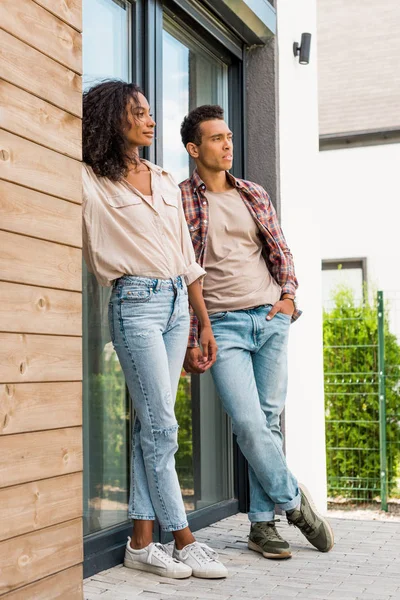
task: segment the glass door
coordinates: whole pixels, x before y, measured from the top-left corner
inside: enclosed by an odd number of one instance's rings
[[[179,448],[176,458],[176,465],[187,512],[191,512],[233,497],[232,438],[229,421],[223,412],[209,373],[193,378],[183,372],[176,401],[176,414],[179,425]],[[179,182],[187,178],[194,166],[181,142],[180,133],[181,122],[190,110],[203,104],[219,104],[224,108],[228,121],[228,65],[222,61],[207,48],[189,34],[189,29],[180,26],[164,14],[163,40],[162,139],[163,165]]]
[[[110,339],[107,318],[107,308],[111,289],[99,286],[94,276],[88,272],[84,263],[83,269],[83,381],[84,497],[84,536],[115,526],[127,520],[129,481],[129,444],[130,436],[129,399],[126,391],[124,377]],[[129,58],[130,54],[131,3],[124,0],[83,0],[83,50],[84,90],[102,79],[114,77],[130,80]]]

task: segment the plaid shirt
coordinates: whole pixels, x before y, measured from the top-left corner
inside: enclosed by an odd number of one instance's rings
[[[282,290],[282,294],[287,293],[294,295],[298,286],[294,268],[293,259],[278,221],[275,210],[266,191],[258,184],[236,178],[227,172],[227,177],[232,186],[237,189],[242,199],[259,228],[263,245],[263,255],[270,272]],[[183,205],[197,261],[204,268],[207,245],[208,225],[209,221],[208,210],[208,202],[205,195],[206,187],[196,169],[190,178],[180,183]],[[199,330],[197,318],[191,310],[191,321],[188,347],[198,347]],[[296,307],[292,320],[294,321],[300,316],[301,312]]]

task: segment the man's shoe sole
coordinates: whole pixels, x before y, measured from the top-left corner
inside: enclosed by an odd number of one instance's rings
[[[308,501],[314,512],[317,516],[327,527],[330,534],[331,540],[331,544],[327,549],[323,550],[317,549],[322,552],[329,552],[333,548],[334,544],[334,533],[330,524],[328,520],[324,517],[317,511],[309,491],[303,484],[299,484],[300,489],[306,497]],[[312,541],[308,540],[311,544],[312,544]]]
[[[151,565],[137,561],[128,560],[124,559],[124,566],[127,568],[153,573],[159,576],[171,578],[176,579],[182,579],[190,577],[192,575],[192,571],[189,573],[175,572],[171,573],[161,567],[158,567],[154,565]]]
[[[255,543],[250,540],[248,542],[248,548],[261,554],[266,558],[271,559],[286,559],[291,558],[292,554],[291,554],[290,550],[284,551],[280,553],[271,553],[263,551],[263,549]]]

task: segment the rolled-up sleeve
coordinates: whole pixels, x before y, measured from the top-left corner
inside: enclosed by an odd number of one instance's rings
[[[183,274],[187,285],[190,285],[198,279],[203,279],[206,274],[206,272],[196,261],[195,255],[189,231],[185,217],[182,202],[179,200],[179,214],[181,226],[181,246],[186,268]]]

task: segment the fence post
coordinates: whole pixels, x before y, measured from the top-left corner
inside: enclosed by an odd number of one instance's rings
[[[387,495],[387,467],[386,444],[386,401],[385,378],[385,357],[384,344],[385,340],[384,325],[384,306],[383,291],[378,291],[377,295],[378,329],[378,361],[379,401],[379,419],[380,441],[380,475],[381,497],[381,509],[388,512]]]

